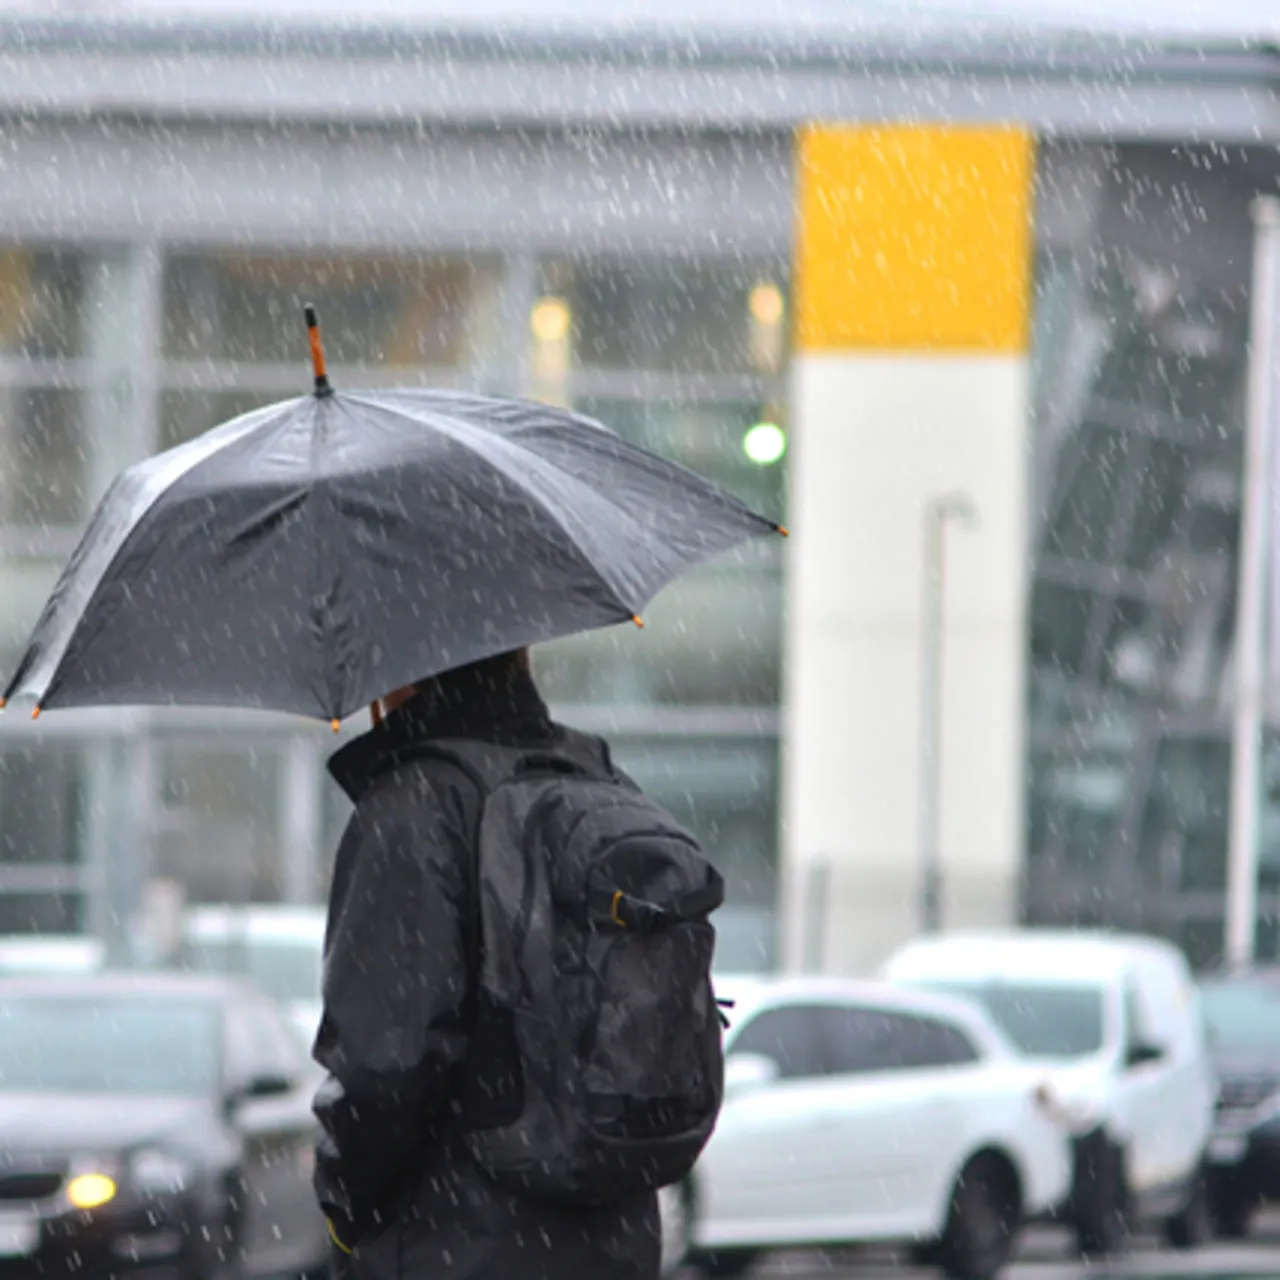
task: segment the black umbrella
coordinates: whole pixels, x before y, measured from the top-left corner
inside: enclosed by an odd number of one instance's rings
[[[696,474],[631,445],[589,418],[535,403],[428,389],[334,393],[326,379],[313,310],[307,308],[315,375],[315,394],[259,409],[121,472],[103,499],[49,599],[4,698],[34,698],[36,708],[130,704],[235,705],[339,719],[403,684],[503,651],[610,624],[633,621],[657,591],[684,570],[755,535],[785,531]]]

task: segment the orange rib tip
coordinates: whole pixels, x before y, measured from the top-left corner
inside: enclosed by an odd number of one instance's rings
[[[643,628],[645,625],[640,616],[633,614],[631,620],[637,628]]]

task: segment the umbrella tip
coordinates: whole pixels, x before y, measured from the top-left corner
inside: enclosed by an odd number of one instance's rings
[[[340,719],[336,718],[331,719],[330,724],[331,729],[335,734],[339,732],[340,728]]]
[[[776,531],[783,537],[789,537],[789,531],[787,527],[779,524],[775,526]]]
[[[0,710],[4,710],[7,704],[7,700],[0,696]]]
[[[42,709],[39,705],[36,705],[31,714],[31,718],[33,721],[39,719]]]
[[[314,374],[314,394],[322,398],[333,393],[327,375],[324,354],[319,330],[317,311],[313,304],[304,304],[304,319],[308,334],[308,339]]]
[[[637,615],[632,615],[631,620],[636,627],[642,629],[645,625],[642,619]]]

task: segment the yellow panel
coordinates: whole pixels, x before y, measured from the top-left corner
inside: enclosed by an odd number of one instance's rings
[[[1034,140],[1022,129],[943,127],[808,127],[799,134],[796,342],[801,351],[860,348],[1016,352],[1027,348],[1030,308],[1034,156]]]

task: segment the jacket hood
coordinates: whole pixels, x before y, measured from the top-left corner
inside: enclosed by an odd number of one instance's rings
[[[454,737],[511,745],[555,741],[556,729],[530,674],[516,668],[495,681],[482,664],[449,672],[423,684],[417,694],[388,715],[381,723],[337,751],[329,760],[329,773],[355,804],[377,776],[413,757],[416,748],[435,739]]]

